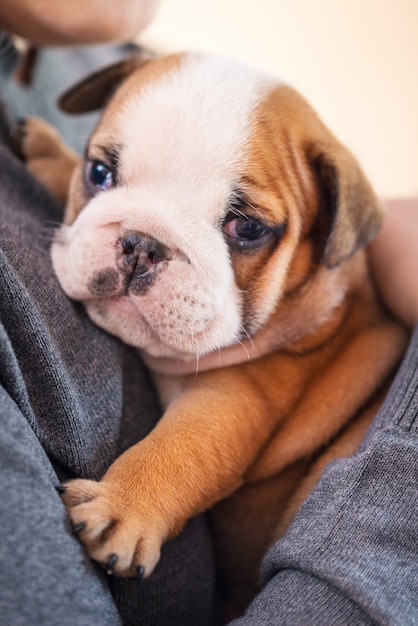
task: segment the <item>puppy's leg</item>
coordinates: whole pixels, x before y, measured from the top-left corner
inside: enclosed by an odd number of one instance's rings
[[[17,131],[17,140],[19,144],[21,154],[29,171],[49,190],[52,195],[62,202],[66,203],[71,178],[74,170],[80,159],[79,155],[75,151],[65,144],[57,131],[49,124],[39,118],[29,118],[19,124]]]
[[[223,377],[222,387],[211,373],[199,376],[188,390],[172,404],[154,429],[148,436],[117,459],[100,482],[77,480],[67,483],[63,497],[79,537],[93,558],[104,565],[107,571],[126,576],[149,575],[158,561],[161,544],[178,533],[189,518],[210,507],[218,500],[225,497],[242,484],[246,468],[267,440],[275,418],[251,378],[231,369]]]

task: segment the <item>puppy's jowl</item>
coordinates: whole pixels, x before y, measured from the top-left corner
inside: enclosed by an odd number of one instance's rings
[[[240,63],[204,54],[183,54],[157,59],[132,59],[91,77],[63,96],[62,105],[67,111],[80,112],[107,106],[72,177],[65,222],[52,247],[53,266],[68,297],[83,302],[92,321],[139,349],[153,374],[166,410],[155,430],[122,455],[99,481],[76,480],[69,483],[64,498],[79,535],[91,556],[117,575],[150,574],[157,563],[162,543],[179,532],[190,517],[211,507],[220,570],[230,597],[243,606],[257,590],[259,563],[268,546],[282,533],[330,459],[354,453],[377,409],[389,379],[405,348],[405,332],[381,310],[370,280],[363,246],[375,235],[382,221],[382,210],[358,163],[327,129],[304,99],[288,86]],[[67,176],[74,167],[75,159],[67,158]]]

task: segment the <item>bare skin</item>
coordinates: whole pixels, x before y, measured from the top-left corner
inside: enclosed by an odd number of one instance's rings
[[[59,2],[51,0],[0,0],[0,26],[10,33],[20,36],[35,45],[69,45],[111,42],[120,42],[132,40],[138,33],[146,27],[153,17],[158,5],[158,0],[73,0],[69,2]]]
[[[418,285],[417,281],[418,271],[418,198],[386,201],[387,216],[381,231],[369,247],[372,269],[380,292],[388,308],[408,326],[411,330],[418,320]]]

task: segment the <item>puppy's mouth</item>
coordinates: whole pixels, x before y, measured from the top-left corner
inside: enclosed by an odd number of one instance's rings
[[[130,233],[122,238],[118,243],[116,263],[116,268],[106,268],[98,272],[89,282],[88,289],[93,298],[101,298],[112,297],[116,295],[145,295],[155,283],[162,268],[166,266],[170,260],[168,249],[162,243],[157,240],[139,233]]]
[[[241,323],[241,292],[235,287],[233,270],[230,266],[224,239],[205,230],[199,241],[210,246],[211,254],[197,248],[195,236],[189,241],[183,230],[176,231],[176,224],[169,226],[158,224],[158,229],[152,230],[153,224],[144,220],[144,228],[128,229],[122,220],[91,225],[90,220],[85,226],[82,212],[80,220],[73,229],[65,231],[65,238],[55,241],[52,253],[54,268],[64,290],[69,297],[83,303],[92,321],[111,334],[155,357],[193,358],[232,343],[238,336]]]

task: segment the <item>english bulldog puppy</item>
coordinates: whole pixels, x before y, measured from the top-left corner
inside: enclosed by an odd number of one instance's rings
[[[117,576],[150,576],[159,559],[161,545],[181,531],[188,518],[211,508],[219,565],[229,596],[243,607],[257,591],[259,566],[266,549],[282,534],[330,459],[354,453],[378,407],[405,347],[406,333],[380,306],[369,273],[364,247],[382,225],[382,208],[358,163],[295,90],[256,69],[236,61],[204,53],[183,53],[161,58],[134,58],[91,76],[62,97],[61,106],[72,113],[106,107],[81,159],[67,158],[67,178],[74,168],[64,224],[57,232],[52,247],[52,264],[63,289],[71,299],[82,302],[94,323],[138,349],[153,375],[166,411],[152,433],[118,458],[99,482],[77,479],[66,484],[63,497],[78,535],[92,557]]]

